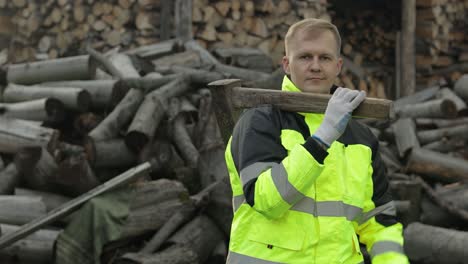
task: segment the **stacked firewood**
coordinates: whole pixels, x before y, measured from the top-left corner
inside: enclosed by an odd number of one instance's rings
[[[398,215],[405,226],[405,250],[411,260],[420,263],[463,263],[466,259],[464,246],[468,240],[468,234],[466,226],[468,219],[468,206],[467,202],[468,188],[466,181],[468,177],[468,154],[467,150],[468,120],[466,116],[468,112],[467,104],[468,100],[468,75],[464,75],[452,86],[434,86],[395,101],[394,106],[396,119],[389,122],[369,122],[373,127],[373,131],[379,139],[381,156],[388,168],[391,187],[395,196]]]
[[[416,34],[417,38],[416,45],[416,66],[420,76],[418,81],[422,84],[426,84],[435,82],[442,77],[454,81],[460,77],[460,75],[467,71],[467,67],[454,67],[454,64],[459,64],[468,62],[468,46],[465,31],[467,24],[465,18],[467,14],[468,6],[468,1],[446,0],[440,0],[424,1],[416,1],[417,6],[416,15]],[[450,72],[444,69],[451,67]]]
[[[22,64],[9,64],[0,75],[3,86],[0,107],[0,149],[2,164],[0,175],[0,192],[3,203],[0,209],[0,227],[4,235],[11,235],[21,225],[53,213],[53,229],[42,224],[39,231],[0,250],[0,259],[28,261],[33,260],[37,263],[51,263],[52,247],[60,229],[74,218],[63,213],[78,209],[75,199],[90,199],[94,191],[105,186],[117,175],[136,165],[149,162],[152,171],[145,180],[138,180],[137,196],[130,206],[130,213],[120,242],[103,251],[104,260],[115,259],[118,251],[121,263],[140,263],[158,260],[162,263],[175,263],[173,259],[203,263],[221,263],[225,260],[232,213],[230,189],[224,159],[224,146],[211,105],[211,93],[206,87],[207,83],[224,78],[239,78],[245,80],[247,86],[279,89],[283,75],[281,69],[276,70],[270,58],[258,49],[244,48],[218,48],[210,53],[193,40],[184,43],[175,38],[161,43],[141,47],[121,53],[114,51],[104,55],[91,48],[87,49],[88,54]]]
[[[171,14],[167,15],[168,19],[163,19],[163,12],[171,11],[172,1],[146,0],[120,0],[98,1],[91,0],[69,1],[58,0],[38,1],[30,1],[17,0],[13,1],[5,1],[5,7],[16,11],[11,21],[15,28],[10,53],[11,62],[20,62],[36,58],[43,59],[74,55],[85,49],[86,45],[90,44],[95,48],[105,50],[115,47],[131,48],[156,42],[161,39],[160,25],[171,24]]]
[[[326,8],[326,1],[292,1],[282,0],[278,1],[268,0],[235,0],[231,1],[219,0],[194,0],[193,5],[193,14],[192,18],[195,35],[193,36],[204,46],[209,48],[216,47],[257,47],[261,50],[270,55],[275,63],[280,63],[281,59],[284,54],[284,36],[289,26],[303,18],[307,18],[312,17],[329,19]]]
[[[371,97],[386,98],[396,96],[390,88],[395,86],[393,79],[394,74],[396,33],[398,24],[395,20],[396,16],[389,16],[388,13],[395,12],[391,7],[394,9],[395,4],[383,7],[374,6],[370,7],[360,5],[355,3],[338,1],[331,1],[332,5],[329,10],[333,22],[340,31],[342,39],[341,51],[344,61],[344,66],[340,78],[340,85],[353,89],[366,90]]]

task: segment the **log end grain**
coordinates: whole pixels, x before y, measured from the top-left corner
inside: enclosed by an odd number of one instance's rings
[[[62,102],[54,98],[48,98],[45,104],[45,109],[47,114],[49,118],[49,120],[53,120],[55,122],[62,122],[65,117],[65,108]]]
[[[89,92],[85,90],[80,91],[77,98],[77,103],[78,109],[80,112],[84,112],[88,111],[92,104],[92,98]]]
[[[130,88],[126,83],[125,81],[121,80],[120,80],[115,83],[114,88],[112,91],[111,96],[110,102],[108,102],[109,106],[111,106],[112,107],[117,105],[125,96],[130,89]]]
[[[135,153],[139,153],[149,141],[149,137],[139,131],[129,131],[125,137],[125,143],[129,149],[133,151]]]
[[[85,137],[83,145],[85,153],[90,165],[92,165],[95,163],[96,159],[96,150],[94,141],[92,137],[88,136],[86,137]]]
[[[449,117],[447,118],[452,118],[457,116],[457,108],[455,103],[451,100],[447,100],[449,99],[445,100],[441,103],[441,109],[443,114],[444,112],[444,116]]]

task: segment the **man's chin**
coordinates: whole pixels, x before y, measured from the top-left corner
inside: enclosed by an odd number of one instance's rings
[[[328,94],[330,89],[330,87],[326,87],[326,86],[322,84],[323,85],[305,85],[303,90],[302,88],[303,93],[304,92],[315,93]]]

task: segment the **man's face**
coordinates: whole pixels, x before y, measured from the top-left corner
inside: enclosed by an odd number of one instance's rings
[[[339,56],[337,49],[337,44],[332,32],[324,30],[307,31],[301,30],[294,35],[294,37],[288,46],[287,56],[284,56],[282,62],[284,71],[291,77],[291,81],[303,92],[321,93],[328,94],[335,80],[341,69],[342,64],[342,60]]]

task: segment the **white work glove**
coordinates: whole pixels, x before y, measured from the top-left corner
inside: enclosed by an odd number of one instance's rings
[[[322,123],[312,137],[317,139],[328,147],[343,134],[350,119],[352,111],[366,98],[366,91],[358,91],[345,88],[339,87],[334,93],[330,99]]]

